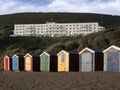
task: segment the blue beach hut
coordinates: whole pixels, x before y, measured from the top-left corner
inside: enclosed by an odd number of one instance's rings
[[[19,55],[15,54],[12,56],[12,70],[15,71],[23,71],[24,69],[24,59],[23,55]]]
[[[109,47],[103,51],[104,55],[104,71],[116,72],[120,72],[120,47],[113,45]]]

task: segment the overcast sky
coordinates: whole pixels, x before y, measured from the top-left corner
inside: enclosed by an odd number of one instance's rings
[[[120,15],[120,0],[0,0],[0,15],[7,14],[15,13],[26,12],[69,12],[86,13],[96,13],[105,14]]]

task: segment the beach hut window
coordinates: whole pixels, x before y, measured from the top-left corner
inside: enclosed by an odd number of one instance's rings
[[[119,70],[119,52],[116,50],[110,50],[107,54],[107,71],[109,71],[118,72]]]
[[[61,62],[62,62],[66,61],[64,59],[64,54],[62,54],[61,57],[62,58]]]

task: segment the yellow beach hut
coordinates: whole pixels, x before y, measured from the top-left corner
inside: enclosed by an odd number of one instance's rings
[[[24,61],[25,65],[24,63],[25,67],[25,69],[24,67],[25,71],[40,71],[40,60],[39,55],[38,55],[27,53],[24,57]]]
[[[73,71],[79,71],[79,55],[77,51],[68,51],[62,50],[57,54],[58,60],[58,70],[59,72],[64,71],[64,72]]]

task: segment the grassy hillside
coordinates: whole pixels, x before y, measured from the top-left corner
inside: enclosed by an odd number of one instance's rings
[[[56,22],[65,22],[63,23],[68,22],[70,23],[75,22],[99,22],[99,24],[104,26],[107,27],[112,26],[110,25],[115,25],[120,24],[120,16],[114,16],[110,15],[98,14],[82,13],[16,13],[18,14],[5,15],[1,15],[0,18],[0,26],[11,26],[15,24],[17,24],[26,23],[24,24],[32,23],[30,24],[34,23],[32,24],[37,23],[45,23],[47,21],[52,20]]]
[[[79,51],[85,47],[88,46],[88,47],[101,48],[105,48],[113,44],[118,45],[120,45],[120,16],[102,15],[98,14],[94,14],[68,13],[22,13],[20,14],[4,15],[0,16],[0,63],[1,61],[0,67],[4,66],[3,65],[3,56],[7,55],[5,54],[9,54],[13,55],[15,53],[20,53],[24,54],[28,52],[33,52],[39,54],[43,52],[44,51],[51,51],[58,52],[63,49],[67,50],[71,50],[75,49]],[[55,21],[56,22],[93,22],[95,21],[100,23],[100,25],[102,25],[106,27],[106,29],[107,30],[96,33],[88,35],[84,37],[80,36],[74,37],[59,37],[55,38],[47,37],[18,37],[12,38],[14,37],[8,37],[10,36],[8,35],[13,33],[13,25],[17,23],[44,23],[47,21],[51,20],[51,19]]]

